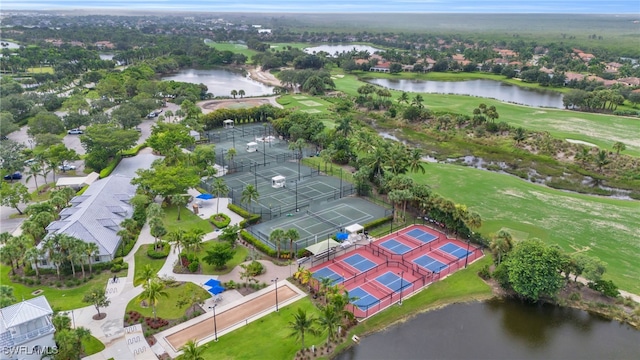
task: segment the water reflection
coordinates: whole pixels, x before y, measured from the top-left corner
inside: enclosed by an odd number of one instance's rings
[[[223,96],[230,97],[232,90],[244,90],[246,96],[250,96],[273,95],[273,87],[261,83],[251,79],[238,73],[223,69],[199,70],[201,69],[184,69],[170,75],[162,76],[162,80],[169,81],[175,81],[198,84],[202,83],[208,88],[208,92],[216,96]]]
[[[493,300],[482,303],[458,304],[420,315],[401,324],[362,339],[359,345],[353,347],[336,357],[340,360],[401,359],[595,359],[613,358],[632,359],[640,352],[639,338],[640,332],[628,326],[577,310],[544,305],[527,304],[516,301]]]
[[[451,94],[464,95],[496,99],[501,101],[537,107],[563,108],[562,99],[562,95],[552,91],[524,88],[492,80],[483,79],[479,80],[453,81],[412,80],[402,79],[369,79],[367,82],[400,91],[445,94]]]

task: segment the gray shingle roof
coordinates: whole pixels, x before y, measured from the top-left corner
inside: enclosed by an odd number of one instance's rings
[[[96,181],[90,185],[83,195],[75,197],[71,202],[73,206],[67,211],[65,220],[53,222],[49,226],[50,233],[63,233],[80,239],[86,242],[92,242],[98,245],[100,255],[108,255],[112,256],[115,252],[120,241],[120,237],[116,235],[120,224],[124,219],[132,216],[133,209],[127,202],[135,193],[135,186],[131,185],[131,177],[116,175],[112,175],[106,178]]]

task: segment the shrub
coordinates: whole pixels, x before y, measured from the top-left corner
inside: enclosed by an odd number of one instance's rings
[[[116,273],[122,270],[122,266],[118,264],[113,264],[111,267],[111,272]]]
[[[393,219],[393,215],[389,215],[389,216],[372,221],[363,225],[364,230],[375,228],[384,224],[392,220]]]
[[[232,211],[244,218],[246,219],[246,218],[250,217],[251,214],[247,211],[243,209],[239,206],[234,204],[228,204],[227,208]]]
[[[212,224],[217,228],[220,229],[224,228],[228,226],[231,220],[230,217],[225,214],[221,213],[220,214],[216,214],[211,216],[209,219]],[[217,221],[215,217],[219,217],[224,218],[220,221]]]
[[[489,265],[485,265],[478,271],[478,275],[482,278],[484,279],[488,279],[492,276],[491,275],[489,268]]]
[[[112,260],[112,264],[122,265],[124,262],[124,261],[123,257],[117,257]]]
[[[199,261],[195,260],[197,261],[190,262],[188,267],[190,272],[194,273],[198,271],[199,267]]]
[[[612,281],[608,280],[602,280],[602,279],[595,282],[589,282],[588,287],[592,289],[600,292],[606,296],[611,297],[618,297],[619,295],[618,287]]]
[[[76,196],[79,196],[83,194],[89,187],[89,185],[87,185],[85,186],[79,190],[76,194]]]
[[[570,300],[574,301],[578,301],[582,298],[581,297],[580,293],[576,292],[574,292],[570,294],[569,299]]]
[[[101,179],[106,177],[110,175],[118,164],[121,159],[121,156],[117,156],[111,160],[105,168],[101,170],[99,175]]]
[[[154,246],[150,246],[147,251],[147,256],[154,259],[161,259],[165,258],[169,255],[170,249],[170,247],[168,243],[162,241],[159,245],[160,246],[159,250],[156,250]]]
[[[246,270],[247,274],[251,277],[254,277],[262,274],[266,271],[265,270],[264,266],[259,262],[254,260],[249,264],[246,266]]]
[[[276,257],[276,251],[265,244],[256,238],[247,231],[242,229],[239,236],[245,241],[251,244],[258,250],[271,257]]]

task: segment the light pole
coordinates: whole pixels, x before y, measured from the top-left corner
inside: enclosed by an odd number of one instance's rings
[[[467,268],[469,252],[470,248],[470,239],[468,239],[467,242],[467,252],[465,258],[465,269]]]
[[[296,212],[300,211],[299,210],[298,205],[298,181],[295,181],[296,186],[295,187],[295,202]]]
[[[215,309],[217,305],[217,304],[212,305],[214,306],[209,306],[209,308],[213,310],[214,329],[214,341],[217,342],[218,342],[217,332],[217,328],[216,315]]]
[[[274,280],[270,280],[274,283],[275,283],[275,288],[276,306],[276,310],[274,311],[278,312],[279,311],[278,296],[278,291],[277,293],[278,288],[277,283],[278,279],[277,276]]]
[[[400,282],[401,280],[400,289],[400,298],[398,304],[398,305],[402,305],[402,301],[403,283],[403,279],[404,271],[401,271],[400,274],[401,277]]]

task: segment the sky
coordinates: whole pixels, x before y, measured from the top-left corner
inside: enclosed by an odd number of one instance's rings
[[[63,10],[86,9],[121,9],[163,11],[234,12],[271,13],[341,13],[374,12],[384,13],[395,12],[424,13],[569,13],[592,14],[636,14],[640,15],[640,0],[515,0],[362,0],[326,0],[320,1],[304,0],[142,0],[0,0],[0,11],[15,10]]]

